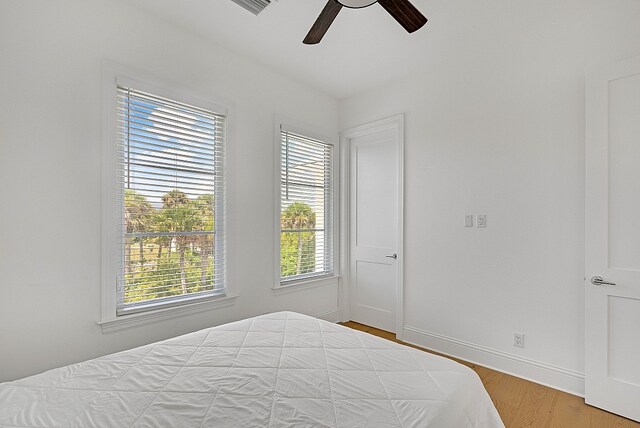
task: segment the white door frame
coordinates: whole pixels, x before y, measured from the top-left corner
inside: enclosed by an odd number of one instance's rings
[[[404,319],[403,315],[404,277],[404,154],[404,113],[347,129],[340,132],[341,164],[341,174],[344,178],[341,182],[341,207],[340,211],[341,235],[341,280],[339,294],[339,299],[340,320],[345,321],[350,321],[350,299],[349,295],[350,279],[350,187],[350,143],[351,139],[360,137],[374,133],[391,130],[395,130],[398,140],[398,253],[398,286],[396,296],[396,337],[401,341],[403,334]]]

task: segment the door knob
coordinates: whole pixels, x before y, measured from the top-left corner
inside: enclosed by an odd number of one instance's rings
[[[606,281],[600,276],[593,276],[591,279],[591,283],[596,286],[614,286],[617,284],[610,282]]]
[[[395,253],[391,255],[387,255],[384,257],[388,258],[397,259],[398,257],[399,256]]]

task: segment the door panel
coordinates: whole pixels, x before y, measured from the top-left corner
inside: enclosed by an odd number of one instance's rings
[[[640,73],[611,81],[608,85],[609,117],[609,187],[609,238],[610,258],[609,265],[614,268],[640,270],[640,211],[638,207],[640,195]]]
[[[353,209],[355,216],[355,243],[357,247],[380,248],[393,249],[396,245],[395,231],[393,226],[397,223],[396,215],[397,209],[394,199],[397,185],[394,168],[389,165],[395,161],[394,144],[387,143],[392,140],[393,134],[387,131],[382,135],[377,135],[352,141],[352,166],[356,169],[353,178],[355,182],[355,202]]]
[[[585,401],[589,404],[640,421],[640,307],[640,57],[593,75],[587,84],[587,147],[586,202],[585,343]],[[593,285],[591,279],[598,275],[611,284]]]
[[[369,310],[383,310],[390,312],[394,309],[390,307],[390,302],[394,302],[395,298],[395,290],[388,285],[394,283],[393,272],[389,267],[392,263],[381,263],[364,260],[355,260],[354,284],[356,288],[355,293],[359,306]]]
[[[640,299],[636,299],[616,296],[609,296],[608,301],[609,323],[609,359],[608,376],[622,382],[625,382],[640,388],[640,366],[637,352],[637,346],[640,322]],[[640,401],[636,404],[640,405]]]
[[[399,244],[399,186],[400,134],[397,127],[388,126],[347,138],[350,164],[349,169],[349,216],[350,220],[349,273],[349,314],[351,320],[392,332],[396,332],[396,310],[399,281],[399,259],[388,257],[400,253]]]

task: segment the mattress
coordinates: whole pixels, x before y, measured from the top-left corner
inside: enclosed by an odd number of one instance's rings
[[[9,383],[0,384],[0,427],[306,427],[503,427],[502,422],[479,378],[472,370],[453,361],[338,325],[292,312],[278,312],[239,321],[57,369]]]

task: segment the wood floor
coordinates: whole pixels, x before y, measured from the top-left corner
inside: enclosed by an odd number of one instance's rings
[[[587,405],[582,398],[477,365],[445,356],[469,367],[477,372],[494,403],[501,417],[507,428],[533,427],[538,428],[552,427],[557,428],[607,428],[611,427],[622,428],[640,427],[640,424],[624,418]],[[343,325],[412,347],[436,354],[436,353],[396,340],[395,334],[353,322],[348,322]]]

